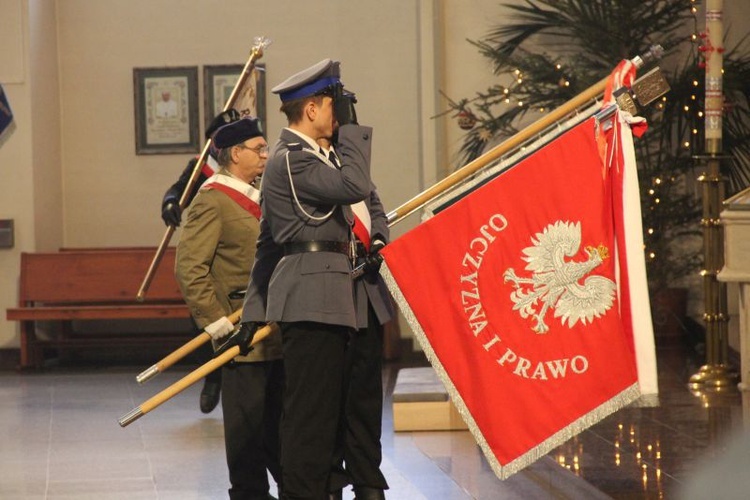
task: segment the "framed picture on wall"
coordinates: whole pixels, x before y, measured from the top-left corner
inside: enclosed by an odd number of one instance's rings
[[[133,68],[135,119],[136,155],[152,154],[197,153],[199,146],[198,67],[194,67],[148,68]]]
[[[204,103],[204,127],[208,126],[212,119],[223,110],[233,91],[244,68],[244,65],[213,65],[203,67]],[[266,130],[265,89],[265,64],[256,64],[244,87],[239,93],[233,107],[239,111],[242,116],[251,116],[259,118],[264,130]]]

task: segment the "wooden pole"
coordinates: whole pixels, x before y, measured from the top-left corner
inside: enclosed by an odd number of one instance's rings
[[[425,205],[433,199],[472,175],[484,167],[538,135],[582,106],[595,99],[604,92],[609,76],[607,76],[562,105],[544,116],[489,151],[465,165],[418,195],[387,214],[389,225],[394,225]],[[638,68],[642,67],[645,63],[660,58],[663,49],[659,46],[655,46],[647,53],[631,60]]]

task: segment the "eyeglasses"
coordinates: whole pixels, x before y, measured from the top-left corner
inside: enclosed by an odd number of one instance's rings
[[[251,148],[246,146],[242,143],[243,144],[238,144],[238,147],[252,151],[253,151],[260,156],[263,155],[267,155],[269,151],[269,149],[268,145],[260,145],[254,148]]]

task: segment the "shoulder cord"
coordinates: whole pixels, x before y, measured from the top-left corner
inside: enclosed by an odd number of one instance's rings
[[[294,186],[289,161],[289,151],[287,151],[285,156],[288,175],[292,194],[295,202],[304,215],[313,220],[319,221],[323,221],[331,217],[338,205],[334,205],[332,209],[328,213],[321,217],[317,217],[310,214],[303,208],[298,199]],[[332,168],[336,168],[328,159],[328,158],[311,149],[304,148],[303,150],[308,152],[318,157],[322,161]]]

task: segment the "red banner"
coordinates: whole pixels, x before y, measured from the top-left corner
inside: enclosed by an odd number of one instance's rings
[[[596,140],[594,117],[580,124],[390,244],[382,251],[389,285],[428,356],[499,478],[508,477],[587,427],[637,398],[640,394],[630,318],[629,301],[620,299],[618,256],[623,257],[625,242],[616,242],[615,227],[622,222],[622,177],[604,166]]]

